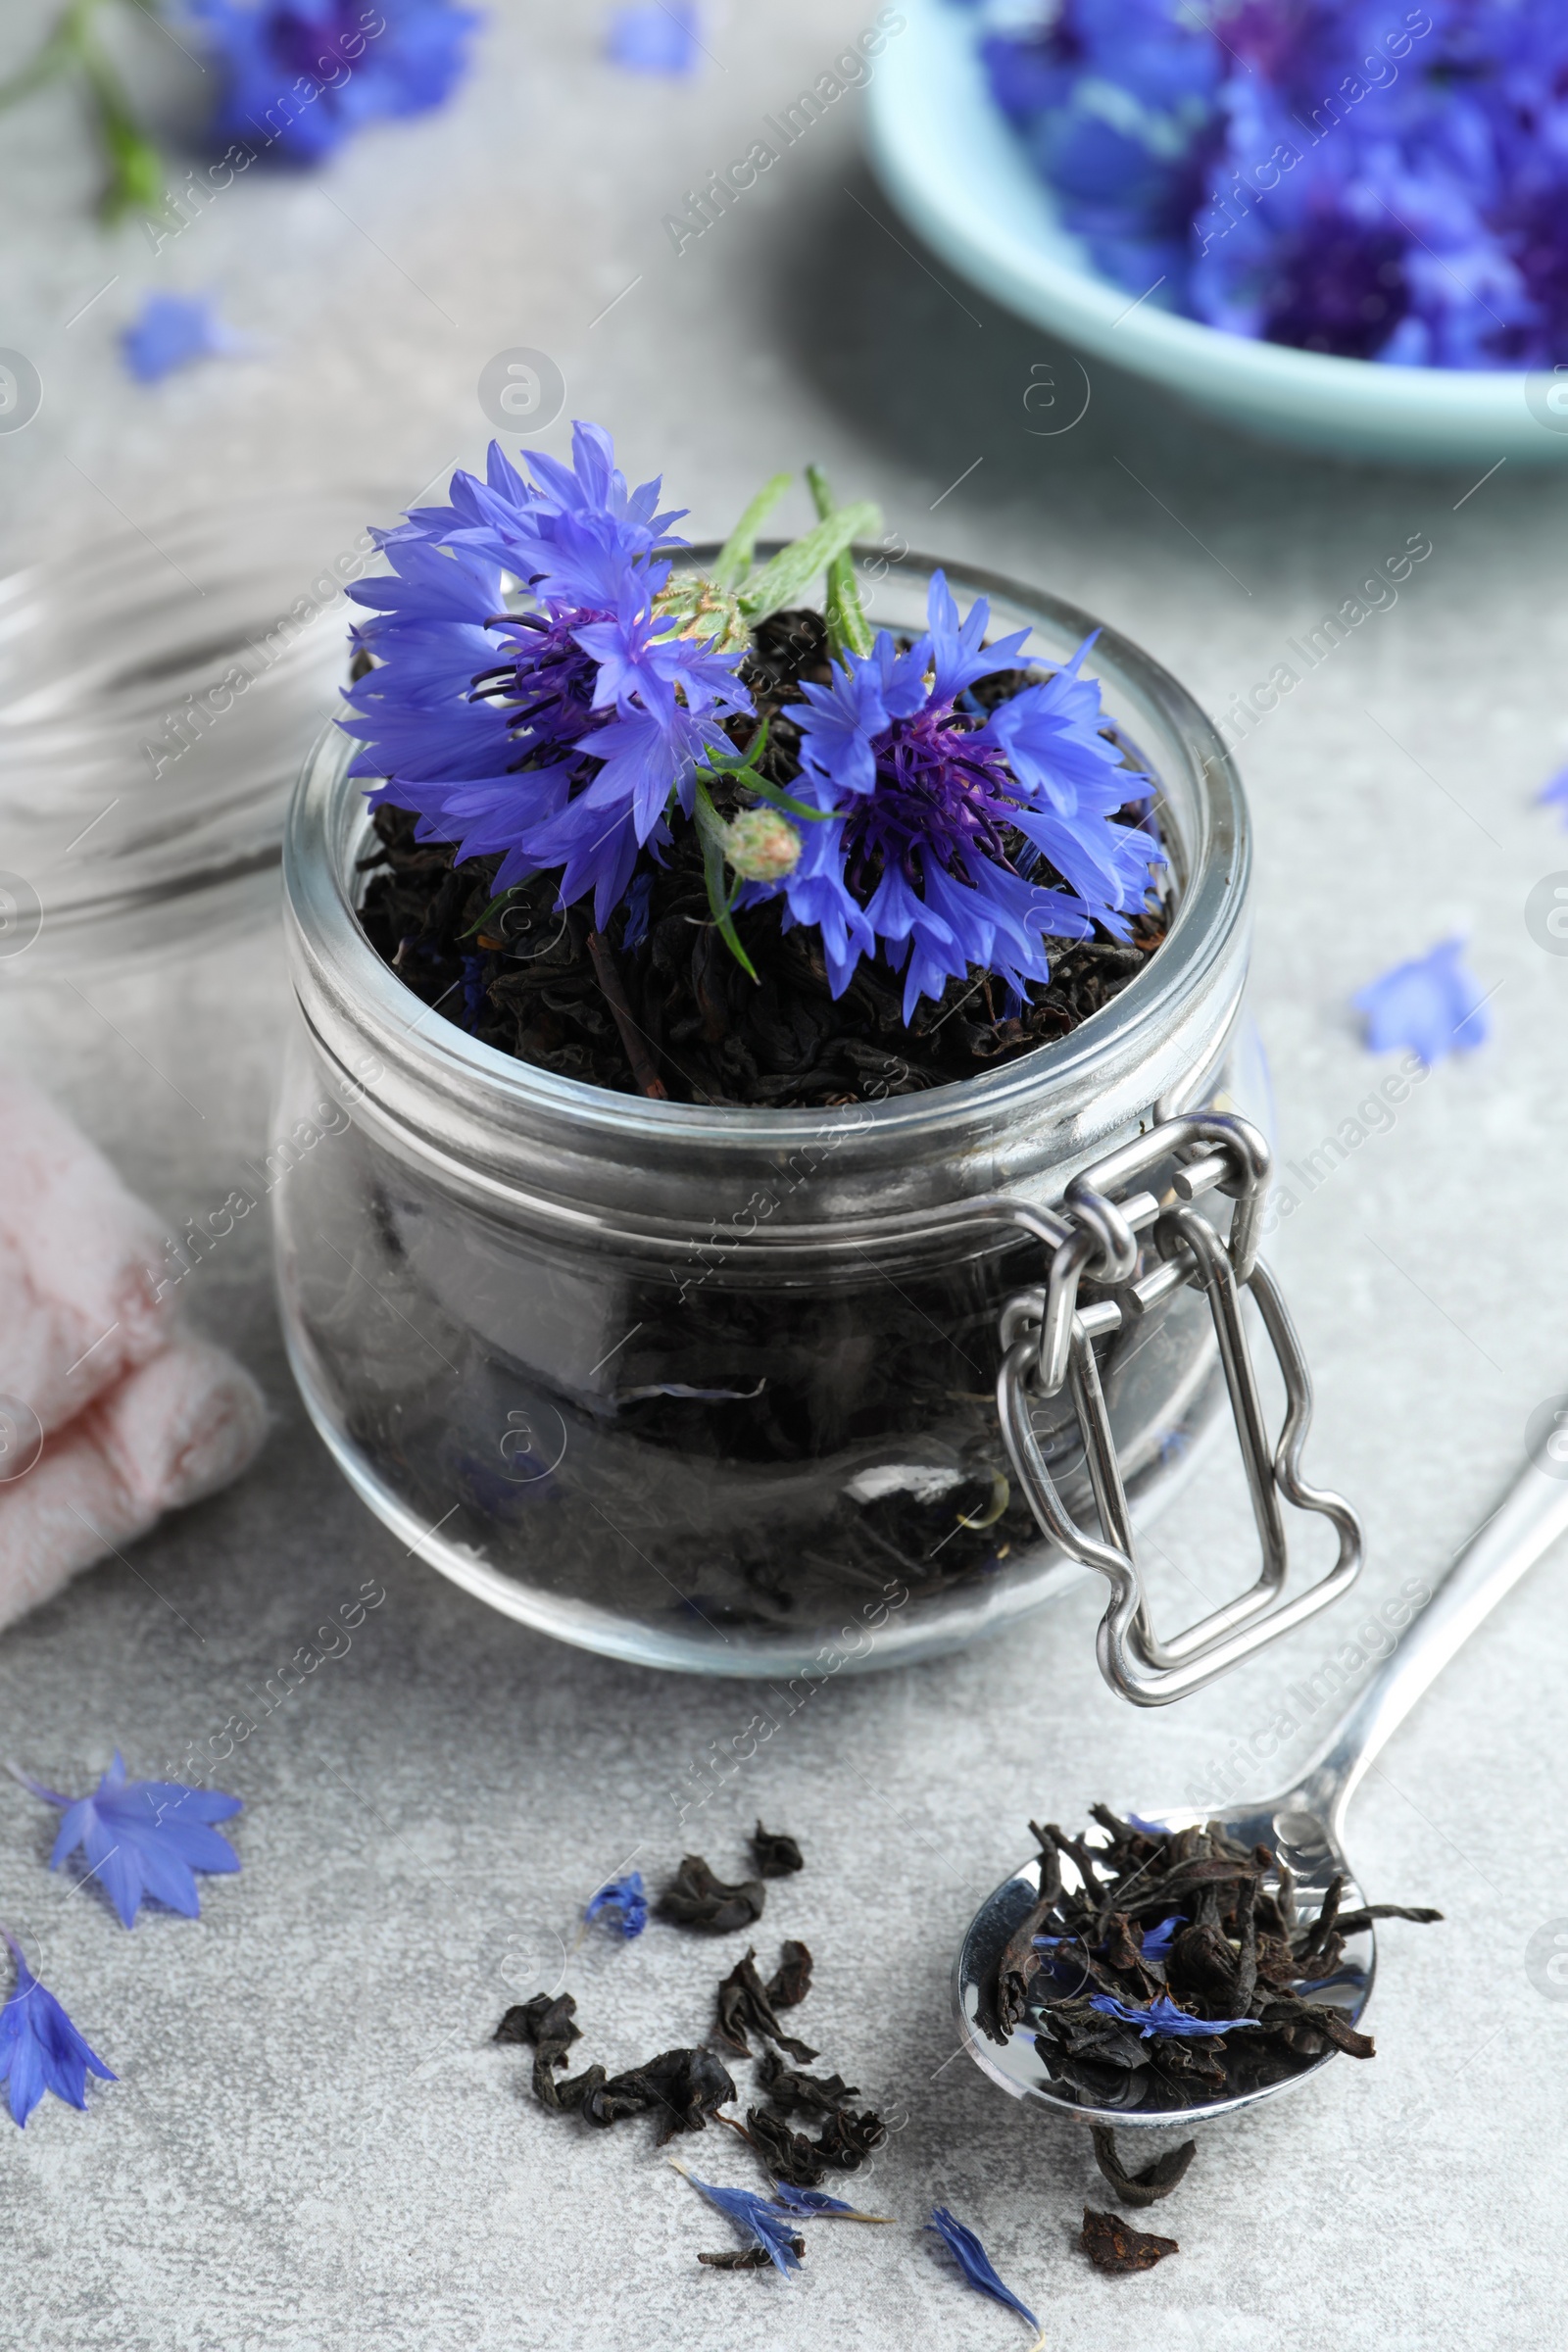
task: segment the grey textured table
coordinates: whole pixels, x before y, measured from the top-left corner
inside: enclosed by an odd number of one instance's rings
[[[832,1684],[701,1805],[702,1761],[754,1714],[746,1687],[677,1682],[566,1652],[488,1614],[402,1554],[340,1484],[290,1393],[257,1236],[203,1276],[196,1309],[256,1366],[278,1419],[249,1478],[0,1639],[5,1751],[72,1784],[122,1743],[135,1770],[210,1737],[365,1579],[387,1599],[233,1759],[244,1875],[207,1884],[201,1924],[147,1917],[132,1936],[41,1868],[50,1829],[23,1790],[0,1785],[0,1912],[48,1924],[54,1982],[122,2076],[78,2116],[49,2101],[23,2136],[0,2124],[0,2344],[208,2348],[803,2344],[1006,2346],[1019,2325],[964,2290],[916,2227],[936,2200],[969,2220],[1061,2348],[1558,2344],[1567,2002],[1525,1946],[1568,1906],[1562,1717],[1568,1693],[1568,1579],[1558,1558],[1504,1606],[1393,1746],[1359,1797],[1351,1842],[1376,1896],[1442,1903],[1448,1926],[1388,1932],[1369,2067],[1337,2062],[1308,2093],[1214,2132],[1163,2219],[1183,2252],[1148,2278],[1102,2280],[1070,2242],[1097,2185],[1084,2135],[1010,2106],[955,2050],[946,1984],[955,1942],[977,1900],[1026,1851],[1028,1815],[1211,1791],[1283,1696],[1353,1636],[1358,1603],[1178,1710],[1143,1717],[1109,1697],[1092,1666],[1095,1594],[1085,1590],[1003,1643],[909,1672]],[[813,455],[913,542],[1044,582],[1140,638],[1214,707],[1265,675],[1294,636],[1418,530],[1432,559],[1259,729],[1245,758],[1259,836],[1255,986],[1289,1158],[1340,1128],[1377,1076],[1347,1008],[1355,985],[1463,924],[1496,1027],[1485,1051],[1443,1067],[1286,1222],[1273,1243],[1318,1374],[1314,1468],[1364,1505],[1373,1544],[1366,1603],[1441,1567],[1518,1465],[1529,1412],[1568,1379],[1563,1019],[1568,971],[1526,935],[1525,895],[1568,851],[1531,796],[1568,741],[1561,567],[1568,481],[1378,473],[1255,449],[1098,369],[1086,419],[1060,439],[1031,439],[1021,400],[1043,341],[936,270],[864,174],[851,97],[724,220],[677,259],[660,221],[695,178],[744,145],[864,20],[839,0],[734,8],[707,33],[714,61],[691,86],[617,77],[597,61],[599,12],[493,2],[480,74],[447,115],[368,135],[321,179],[247,180],[156,256],[135,228],[106,246],[86,219],[92,176],[64,98],[9,119],[0,180],[9,236],[3,331],[43,372],[44,412],[0,447],[11,558],[243,490],[374,476],[407,498],[488,438],[473,387],[487,358],[519,343],[556,356],[575,413],[609,423],[634,475],[661,466],[700,531],[722,529],[761,474]],[[700,2273],[693,2254],[727,2235],[634,2128],[593,2136],[530,2103],[524,2055],[488,2042],[510,1984],[558,1950],[585,1891],[633,1854],[654,1879],[690,1844],[729,1869],[758,1811],[807,1840],[811,1868],[771,1899],[763,1939],[799,1932],[820,1956],[808,2033],[896,2125],[865,2193],[896,2230],[816,2231],[797,2281]],[[705,2031],[715,1948],[656,1929],[628,1949],[592,1939],[570,1967],[593,2052],[615,2066]],[[111,341],[137,286],[206,286],[266,351],[142,390],[123,377]],[[177,1221],[205,1182],[82,1009],[65,1089]],[[1244,1549],[1239,1494],[1211,1477],[1158,1530],[1166,1609],[1221,1589]],[[266,962],[234,1022],[259,1071],[278,1009]],[[681,2152],[721,2179],[748,2180],[743,2150],[711,2133]],[[1484,1958],[1507,1838],[1524,1904]],[[1323,1713],[1251,1779],[1260,1788],[1305,1754]],[[48,11],[31,0],[5,26],[8,59]],[[240,1084],[235,1135],[266,1123]]]

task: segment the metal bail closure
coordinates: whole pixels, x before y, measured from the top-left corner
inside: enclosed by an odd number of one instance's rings
[[[1268,1148],[1254,1127],[1235,1116],[1210,1114],[1160,1122],[1068,1185],[1045,1285],[1015,1294],[1003,1310],[998,1405],[1009,1456],[1042,1530],[1060,1549],[1106,1578],[1112,1593],[1096,1640],[1101,1669],[1109,1686],[1140,1706],[1166,1704],[1202,1687],[1336,1600],[1358,1576],[1364,1554],[1361,1525],[1344,1498],[1306,1483],[1299,1464],[1312,1413],[1311,1384],[1295,1329],[1274,1280],[1255,1253],[1269,1168]],[[1168,1641],[1160,1641],[1152,1622],[1093,1341],[1148,1313],[1184,1285],[1201,1289],[1208,1298],[1261,1548],[1261,1571],[1251,1588]],[[1029,1396],[1052,1396],[1066,1386],[1074,1402],[1101,1532],[1098,1539],[1074,1523],[1054,1483],[1032,1426]],[[1289,1557],[1282,1504],[1326,1517],[1339,1535],[1338,1560],[1311,1588],[1287,1599]],[[1242,1291],[1251,1291],[1280,1370],[1288,1401],[1278,1441],[1270,1443],[1242,1316]],[[1235,1200],[1228,1241],[1190,1205],[1193,1200],[1213,1188]],[[1165,1197],[1127,1189],[1174,1156],[1177,1171]],[[1139,1275],[1139,1233],[1149,1233],[1156,1253],[1149,1270]],[[1086,1276],[1109,1294],[1080,1306],[1078,1285]]]

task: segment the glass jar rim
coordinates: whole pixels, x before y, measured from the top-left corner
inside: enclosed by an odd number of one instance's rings
[[[357,745],[329,726],[308,760],[289,811],[284,850],[285,925],[297,996],[317,1040],[382,1137],[501,1205],[524,1203],[594,1229],[690,1235],[708,1187],[722,1185],[724,1201],[753,1175],[760,1183],[801,1146],[826,1140],[834,1169],[782,1223],[885,1229],[888,1220],[1003,1188],[1043,1200],[1154,1106],[1178,1108],[1217,1061],[1236,1022],[1245,976],[1251,834],[1240,776],[1218,730],[1186,689],[1137,645],[1062,599],[978,567],[907,554],[897,567],[904,586],[920,591],[939,568],[959,600],[990,599],[994,630],[1026,621],[1049,648],[1024,659],[1059,662],[1094,634],[1092,670],[1136,740],[1151,730],[1166,757],[1152,766],[1178,837],[1183,885],[1172,929],[1149,962],[1109,1003],[1063,1038],[973,1077],[913,1094],[828,1110],[675,1102],[613,1092],[506,1055],[421,1004],[373,948],[357,917],[353,871],[370,831],[363,781],[347,774]],[[680,569],[700,569],[718,553],[716,542],[681,551]],[[863,548],[856,558],[885,561],[885,550]]]

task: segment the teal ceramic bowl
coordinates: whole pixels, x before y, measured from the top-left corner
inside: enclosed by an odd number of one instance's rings
[[[1546,464],[1568,462],[1568,371],[1456,370],[1395,368],[1314,354],[1223,333],[1138,301],[1094,271],[1079,241],[1060,226],[1050,192],[1033,172],[1022,146],[989,97],[968,13],[938,0],[900,0],[908,27],[890,41],[866,95],[872,165],[897,206],[937,255],[998,302],[1085,354],[1156,383],[1162,392],[1257,437],[1311,450],[1394,464],[1494,466],[1500,462]]]

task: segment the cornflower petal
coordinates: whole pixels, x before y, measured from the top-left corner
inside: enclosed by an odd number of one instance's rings
[[[941,2238],[954,2254],[968,2285],[1018,2314],[1037,2331],[1037,2341],[1043,2341],[1043,2329],[1035,2314],[1002,2281],[978,2237],[945,2207],[935,2207],[926,2230]]]
[[[584,1923],[589,1926],[602,1917],[612,1922],[624,1939],[631,1940],[642,1934],[647,1925],[648,1905],[642,1874],[632,1871],[608,1883],[593,1894],[584,1908]]]
[[[74,1800],[44,1788],[12,1767],[13,1774],[35,1795],[62,1808],[65,1815],[51,1853],[50,1867],[57,1867],[79,1847],[91,1877],[98,1878],[125,1928],[133,1927],[141,1902],[149,1895],[185,1917],[199,1915],[199,1899],[193,1873],[236,1873],[242,1866],[230,1843],[211,1825],[241,1810],[241,1800],[231,1794],[172,1782],[128,1780],[119,1749],[93,1795]]]
[[[2,1929],[0,1935],[11,1951],[16,1971],[15,1988],[0,2013],[0,2079],[6,2082],[12,2118],[23,2128],[47,2090],[79,2109],[85,2108],[85,2084],[88,2072],[105,2082],[119,2079],[80,2034],[58,2000],[32,1974],[17,1942]]]
[[[1464,941],[1452,937],[1435,946],[1427,956],[1396,965],[1357,993],[1351,1002],[1366,1019],[1368,1046],[1372,1052],[1412,1049],[1429,1069],[1451,1052],[1469,1052],[1484,1042],[1490,1031],[1485,995],[1463,962]]]
[[[801,2267],[792,2243],[793,2234],[776,2205],[749,2190],[729,2188],[708,2182],[671,2158],[672,2167],[767,2253],[774,2267],[786,2276]]]
[[[1208,2038],[1236,2031],[1256,2029],[1259,2021],[1253,2019],[1206,2020],[1195,2017],[1179,2007],[1166,1993],[1159,1994],[1149,2004],[1130,2004],[1104,1992],[1089,1995],[1090,2008],[1138,2029],[1143,2039],[1161,2034],[1179,2038]]]

